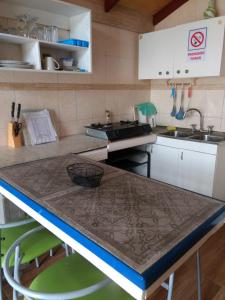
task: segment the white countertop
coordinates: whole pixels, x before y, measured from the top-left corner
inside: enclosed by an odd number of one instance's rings
[[[57,142],[39,145],[31,146],[25,146],[17,149],[11,148],[7,146],[0,146],[0,168],[13,165],[46,158],[54,157],[71,153],[76,153],[76,154],[80,153],[94,150],[102,148],[106,148],[108,144],[108,141],[95,138],[84,135],[74,135],[66,137],[61,139]]]

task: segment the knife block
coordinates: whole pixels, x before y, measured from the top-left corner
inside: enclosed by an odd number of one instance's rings
[[[18,136],[15,136],[14,129],[13,122],[9,122],[8,125],[8,146],[14,148],[20,148],[22,145],[22,139],[21,132],[19,132]]]

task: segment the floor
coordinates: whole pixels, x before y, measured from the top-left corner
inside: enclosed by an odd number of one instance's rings
[[[201,248],[202,276],[203,300],[225,300],[225,225]],[[180,269],[178,269],[175,275],[175,279],[174,300],[196,300],[196,289],[195,266],[195,258],[191,257]],[[41,270],[64,255],[61,249],[58,249],[53,258],[49,259],[49,257],[42,257],[42,263]],[[32,264],[24,275],[22,280],[26,283],[29,283],[35,275],[37,271]],[[166,292],[161,288],[148,300],[166,300]],[[4,300],[11,300],[12,298],[10,288],[5,284],[3,288],[4,290]],[[119,298],[114,300],[120,300]]]

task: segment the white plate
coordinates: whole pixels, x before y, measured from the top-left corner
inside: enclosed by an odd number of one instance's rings
[[[0,68],[11,68],[26,69],[32,69],[34,68],[33,65],[21,65],[7,64],[0,64]]]
[[[29,63],[24,61],[9,60],[0,60],[0,64],[7,64],[22,65],[29,65]]]

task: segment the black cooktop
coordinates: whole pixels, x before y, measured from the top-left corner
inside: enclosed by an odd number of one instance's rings
[[[100,123],[94,123],[89,126],[86,126],[86,128],[90,128],[100,130],[106,131],[111,130],[115,130],[128,128],[133,127],[139,126],[143,126],[143,123],[139,123],[139,121],[119,121],[121,122],[113,123],[104,123],[106,124]]]
[[[147,123],[141,123],[137,121],[132,121],[126,120],[128,121],[122,121],[115,123],[101,124],[103,123],[94,123],[88,126],[86,126],[87,130],[86,133],[91,136],[99,138],[106,139],[111,141],[116,140],[130,138],[140,136],[151,133],[151,128],[149,124]]]

